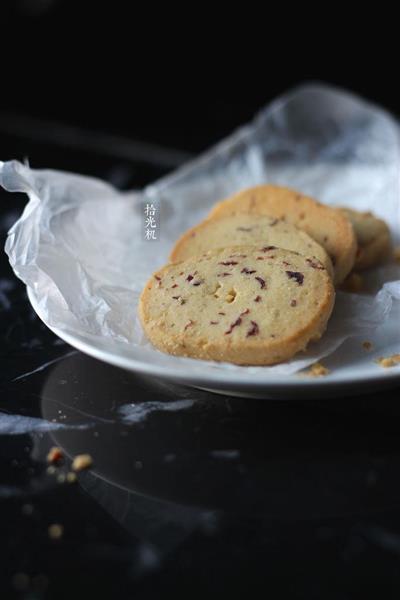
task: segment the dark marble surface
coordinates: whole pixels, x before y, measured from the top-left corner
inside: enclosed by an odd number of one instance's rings
[[[232,596],[315,599],[397,598],[400,591],[400,494],[399,389],[362,397],[295,401],[251,400],[219,396],[128,373],[93,360],[57,339],[39,320],[28,303],[24,286],[13,276],[4,254],[0,256],[0,297],[1,377],[0,394],[0,506],[1,598],[160,598],[167,594],[189,597],[217,596],[226,591]],[[43,145],[34,153],[37,166],[50,165],[105,177],[125,187],[141,185],[165,172],[155,164],[116,162],[109,157],[70,153]],[[26,199],[0,191],[1,236],[4,242],[6,231],[18,215]],[[94,460],[94,469],[80,473],[75,484],[64,480],[74,454],[89,452]],[[0,145],[2,159],[29,153],[29,142],[3,136]],[[61,446],[66,460],[53,474],[47,471],[46,456],[51,445]],[[50,539],[49,526],[60,523],[64,530],[61,539]]]

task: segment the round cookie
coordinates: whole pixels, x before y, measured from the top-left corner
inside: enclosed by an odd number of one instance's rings
[[[165,266],[154,274],[147,283],[140,298],[139,313],[144,330],[150,340],[158,349],[171,354],[218,361],[226,361],[242,365],[269,365],[288,360],[298,352],[305,349],[310,341],[318,339],[324,331],[333,307],[335,294],[331,278],[327,271],[319,261],[287,250],[253,246],[236,246],[212,250],[205,254]]]
[[[392,246],[389,228],[384,221],[376,217],[370,212],[361,212],[342,207],[338,210],[349,219],[353,226],[357,241],[357,249],[354,270],[361,270],[373,267],[385,261],[391,252]]]
[[[356,240],[352,225],[343,213],[320,203],[315,200],[289,188],[271,185],[262,185],[243,190],[237,194],[216,204],[207,218],[217,218],[231,214],[240,213],[247,213],[262,214],[282,219],[306,232],[327,251],[334,268],[334,279],[335,285],[341,283],[353,267],[356,253]]]
[[[169,259],[174,262],[184,260],[190,257],[204,253],[211,249],[235,245],[255,245],[260,244],[269,245],[297,252],[305,256],[317,258],[325,267],[331,276],[333,275],[332,264],[325,250],[306,233],[281,220],[263,215],[245,214],[237,214],[224,217],[206,220],[189,230],[176,242]]]

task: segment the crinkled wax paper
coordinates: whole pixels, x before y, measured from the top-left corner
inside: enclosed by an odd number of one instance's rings
[[[143,286],[152,272],[167,261],[169,251],[177,237],[186,229],[205,217],[214,202],[244,187],[264,182],[271,182],[292,186],[331,205],[345,205],[364,210],[371,209],[389,223],[395,242],[400,238],[399,164],[400,165],[398,124],[382,110],[344,92],[320,85],[306,85],[280,98],[264,109],[256,119],[198,158],[138,193],[120,193],[103,181],[63,172],[33,170],[16,161],[0,163],[0,182],[7,190],[27,192],[29,200],[21,217],[9,232],[6,249],[15,272],[28,286],[43,320],[50,326],[63,330],[105,350],[157,366],[180,366],[195,373],[211,371],[251,372],[258,380],[270,375],[293,373],[322,357],[333,353],[349,337],[369,334],[392,323],[399,325],[394,315],[400,295],[399,268],[393,265],[382,266],[371,275],[371,293],[361,295],[338,292],[334,312],[325,335],[305,353],[284,364],[271,367],[241,367],[166,355],[154,349],[145,338],[137,318],[138,299]],[[160,204],[160,241],[144,241],[144,224],[143,201],[154,201]],[[397,348],[397,338],[391,337],[391,350]]]

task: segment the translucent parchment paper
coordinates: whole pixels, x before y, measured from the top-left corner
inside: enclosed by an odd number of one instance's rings
[[[258,378],[279,374],[291,374],[338,349],[346,339],[375,331],[393,320],[400,294],[399,269],[393,265],[382,266],[369,276],[371,290],[369,294],[338,293],[334,312],[325,335],[305,353],[284,364],[271,367],[240,367],[224,363],[215,363],[165,355],[154,349],[145,338],[137,318],[137,306],[140,293],[150,273],[167,261],[169,251],[177,237],[186,229],[205,217],[214,202],[244,187],[264,182],[272,182],[295,187],[331,205],[345,205],[364,210],[371,209],[389,223],[395,242],[400,239],[399,132],[397,123],[384,111],[344,92],[319,85],[307,85],[283,96],[264,109],[255,120],[195,160],[140,192],[120,193],[103,181],[63,172],[34,170],[15,161],[0,163],[0,182],[7,190],[27,192],[29,200],[22,215],[9,232],[6,249],[15,272],[29,287],[41,317],[46,323],[114,353],[158,365],[184,368],[203,373],[208,369],[252,373]],[[143,202],[156,202],[160,209],[159,241],[145,241]],[[396,340],[391,339],[391,350],[397,349]]]

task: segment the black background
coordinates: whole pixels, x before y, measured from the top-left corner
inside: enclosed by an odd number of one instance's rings
[[[224,7],[204,4],[183,6],[175,11],[173,5],[140,4],[118,0],[103,2],[56,0],[13,0],[2,4],[2,47],[0,108],[52,118],[196,152],[210,145],[250,118],[271,99],[303,81],[320,80],[351,90],[399,113],[400,93],[396,68],[396,34],[391,32],[392,14],[377,11],[370,15],[365,11],[352,19],[350,10],[328,7],[315,10],[299,5],[253,5]]]

